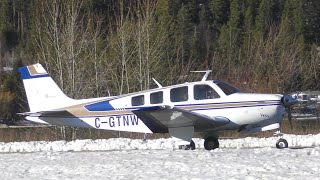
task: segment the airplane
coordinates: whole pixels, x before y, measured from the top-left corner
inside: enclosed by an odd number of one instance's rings
[[[158,86],[157,88],[116,96],[103,97],[88,99],[72,99],[66,96],[46,71],[40,63],[31,65],[22,67],[18,69],[21,74],[30,110],[30,112],[18,113],[30,121],[47,124],[119,131],[136,132],[148,134],[151,133],[167,133],[176,140],[179,149],[195,149],[195,144],[192,139],[195,132],[199,132],[204,137],[204,149],[209,150],[219,148],[219,132],[226,130],[237,130],[240,132],[259,132],[272,130],[276,130],[275,135],[280,137],[276,143],[276,147],[280,149],[284,148],[288,148],[288,142],[282,138],[282,134],[280,131],[280,125],[284,118],[285,111],[288,111],[289,121],[291,123],[290,107],[298,101],[289,95],[271,94],[243,93],[237,88],[225,82],[217,80],[206,80],[211,70],[205,71],[195,71],[205,73],[201,81],[191,82],[163,87],[160,83],[153,79]]]

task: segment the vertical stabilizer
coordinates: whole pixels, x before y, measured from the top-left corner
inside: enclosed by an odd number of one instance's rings
[[[67,106],[73,103],[74,100],[66,96],[49,75],[46,71],[41,64],[35,64],[33,65],[27,66],[19,68],[19,71],[22,77],[24,86],[28,101],[29,107],[31,112],[35,112],[40,111],[55,109]]]

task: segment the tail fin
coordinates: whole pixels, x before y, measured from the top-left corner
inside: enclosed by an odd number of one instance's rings
[[[24,86],[28,101],[29,107],[31,112],[35,112],[59,108],[64,107],[71,104],[74,100],[66,96],[49,75],[46,71],[41,64],[36,64],[32,65],[19,68],[19,71],[22,77]]]

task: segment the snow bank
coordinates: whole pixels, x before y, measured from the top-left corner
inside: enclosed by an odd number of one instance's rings
[[[173,138],[149,140],[145,141],[138,139],[118,138],[113,139],[85,140],[77,140],[68,142],[66,141],[56,141],[50,142],[44,141],[20,142],[0,143],[0,152],[4,153],[13,152],[54,152],[77,151],[97,151],[120,150],[128,150],[161,149],[176,149],[178,146]],[[275,144],[278,138],[274,137],[264,138],[260,138],[246,137],[248,138],[234,139],[220,139],[220,148],[246,148],[269,147],[275,147]],[[309,147],[320,146],[320,134],[315,135],[284,135],[284,138],[288,141],[289,147]],[[194,141],[196,145],[196,148],[203,148],[203,144],[204,140],[195,138]]]

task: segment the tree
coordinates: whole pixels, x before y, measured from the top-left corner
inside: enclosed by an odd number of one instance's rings
[[[230,16],[228,21],[227,24],[223,25],[221,29],[221,32],[219,38],[219,52],[223,58],[224,60],[220,63],[224,63],[227,68],[225,73],[229,73],[232,71],[233,65],[238,64],[239,64],[241,60],[241,56],[239,56],[239,55],[241,51],[240,45],[241,45],[241,13],[242,13],[240,9],[241,5],[242,1],[232,0],[230,6]]]
[[[22,81],[18,72],[18,67],[22,67],[22,63],[21,60],[17,60],[19,61],[16,61],[13,67],[13,72],[6,75],[2,77],[0,81],[2,85],[0,91],[0,108],[1,118],[4,118],[11,122],[11,123],[18,120],[19,118],[16,113],[28,111],[26,109],[26,98],[23,90]]]
[[[255,20],[256,28],[256,32],[257,36],[260,36],[265,37],[266,34],[267,36],[267,30],[269,29],[269,25],[273,24],[272,23],[272,16],[271,12],[272,6],[272,1],[268,0],[261,0],[258,8],[257,15]]]
[[[303,1],[303,7],[304,19],[303,21],[305,26],[304,29],[304,36],[307,44],[311,45],[312,43],[319,44],[320,42],[320,30],[319,32],[320,26],[320,1],[316,0],[310,0],[306,1]]]
[[[76,98],[83,98],[91,95],[97,88],[97,77],[89,74],[95,74],[98,61],[104,57],[105,49],[98,48],[102,52],[95,52],[91,48],[96,48],[105,42],[100,40],[103,35],[101,23],[103,21],[98,16],[85,11],[86,9],[82,9],[83,5],[83,1],[62,1],[56,0],[52,3],[40,1],[35,5],[38,7],[36,12],[32,34],[35,40],[34,45],[35,55],[39,61],[44,63],[48,67],[48,71],[58,80],[58,83],[64,92],[70,96]],[[93,22],[93,17],[97,17],[97,22]],[[95,55],[94,61],[90,55]]]

